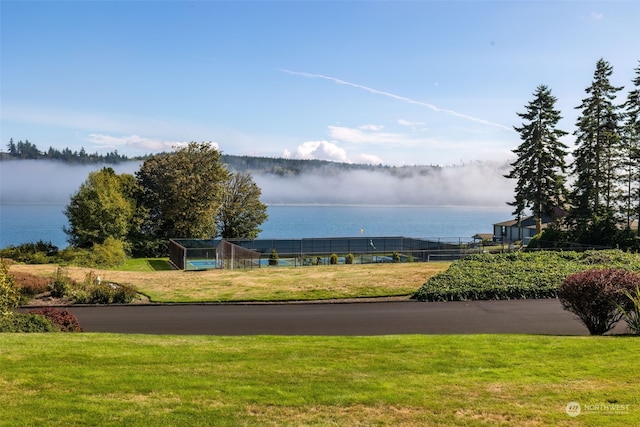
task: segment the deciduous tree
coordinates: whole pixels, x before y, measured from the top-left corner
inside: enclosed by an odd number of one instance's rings
[[[212,144],[192,142],[187,146],[172,153],[152,156],[144,162],[136,175],[141,192],[139,200],[145,211],[142,232],[148,236],[158,239],[181,238],[210,238],[216,235],[216,216],[221,205],[223,184],[227,181],[229,173],[220,160],[221,153]]]
[[[136,203],[134,197],[135,178],[128,174],[117,175],[112,168],[106,167],[98,171],[90,173],[87,179],[72,197],[65,210],[70,226],[64,229],[70,244],[80,248],[91,248],[95,244],[101,244],[108,238],[125,241],[131,229],[136,210]]]
[[[249,173],[243,173],[239,172],[234,174],[225,182],[222,194],[222,202],[217,218],[218,227],[220,236],[224,238],[257,238],[259,234],[262,230],[258,227],[266,220],[268,216],[266,212],[267,208],[260,200],[261,190],[255,183]]]

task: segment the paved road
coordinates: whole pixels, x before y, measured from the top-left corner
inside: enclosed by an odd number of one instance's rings
[[[572,314],[563,310],[557,299],[541,300],[489,301],[430,303],[411,301],[404,302],[277,304],[239,304],[119,306],[87,307],[73,307],[69,310],[76,315],[85,331],[90,332],[140,333],[151,334],[280,335],[346,335],[428,334],[511,333],[558,335],[587,335],[588,331]]]

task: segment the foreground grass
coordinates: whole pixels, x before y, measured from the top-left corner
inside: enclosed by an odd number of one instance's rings
[[[429,278],[447,269],[451,263],[445,262],[317,266],[303,267],[272,267],[244,270],[213,270],[196,272],[172,271],[149,271],[149,261],[130,264],[126,271],[101,270],[73,267],[67,269],[69,276],[82,282],[88,272],[93,271],[104,280],[130,285],[151,298],[153,302],[276,301],[377,297],[411,295]],[[54,276],[57,265],[19,265],[11,265],[10,271],[20,271],[42,276]],[[158,268],[159,260],[153,260]]]
[[[640,420],[640,390],[637,386],[640,370],[636,355],[640,353],[640,340],[630,337],[557,337],[506,335],[343,337],[192,337],[96,334],[0,334],[0,425],[170,425],[174,426],[303,425],[436,425],[448,426],[503,425],[535,426],[552,425],[637,425]],[[571,400],[581,404],[584,412],[576,418],[569,417],[564,409]]]

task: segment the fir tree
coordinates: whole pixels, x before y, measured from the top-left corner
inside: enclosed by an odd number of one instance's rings
[[[510,165],[514,168],[505,177],[517,180],[515,195],[515,201],[508,204],[515,207],[513,214],[520,219],[525,209],[530,208],[536,221],[536,233],[540,234],[543,216],[555,217],[556,209],[563,205],[566,197],[565,180],[565,173],[566,165],[565,160],[567,146],[559,140],[568,133],[555,127],[561,118],[560,112],[554,109],[556,99],[546,85],[539,85],[534,93],[534,100],[527,105],[525,113],[517,113],[525,122],[519,127],[513,127],[520,135],[522,142],[513,152],[517,155],[517,160]]]
[[[640,220],[640,65],[635,69],[636,75],[632,82],[634,86],[633,90],[629,91],[626,101],[624,105],[625,109],[624,114],[623,149],[626,154],[623,164],[624,169],[625,189],[623,200],[623,206],[627,229],[630,229],[633,219]],[[640,238],[640,225],[636,231],[636,235]]]
[[[616,206],[620,195],[619,177],[622,155],[620,133],[620,106],[614,104],[616,93],[624,88],[612,86],[609,80],[613,70],[609,63],[601,59],[597,63],[593,83],[585,90],[588,95],[577,108],[583,111],[577,120],[575,134],[577,147],[574,153],[572,168],[575,180],[571,196],[572,206],[570,214],[570,221],[577,240],[587,240],[593,243],[607,243],[602,240],[616,232]]]

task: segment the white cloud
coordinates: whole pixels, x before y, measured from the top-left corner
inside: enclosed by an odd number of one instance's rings
[[[602,20],[604,17],[605,16],[601,13],[596,12],[592,12],[591,14],[591,18],[594,20]]]
[[[333,139],[354,144],[374,144],[397,145],[410,146],[416,144],[413,140],[405,134],[389,132],[380,132],[370,127],[363,127],[353,128],[341,126],[328,126],[329,136]],[[377,129],[382,129],[382,127],[377,127]]]
[[[328,160],[332,161],[350,163],[346,151],[334,143],[322,140],[324,141],[308,141],[298,146],[295,153],[292,157],[299,159],[307,159]],[[290,153],[285,149],[285,155]]]
[[[399,119],[398,118],[397,123],[402,126],[414,128],[426,126],[424,122],[413,122],[403,119]]]
[[[297,147],[294,154],[286,148],[283,152],[283,157],[287,158],[304,159],[325,160],[346,163],[379,164],[384,164],[384,161],[376,155],[365,153],[349,153],[344,148],[340,147],[336,141],[330,141],[323,140],[319,141],[308,141],[301,144]]]
[[[383,129],[385,127],[381,125],[368,124],[366,125],[362,125],[358,127],[358,128],[362,130],[379,131]]]
[[[355,156],[355,163],[370,164],[376,165],[377,164],[384,164],[384,161],[379,157],[375,155],[369,154],[363,154],[365,153]]]
[[[120,150],[135,150],[143,152],[148,152],[169,151],[173,149],[186,146],[189,142],[179,141],[175,141],[146,138],[137,135],[121,136],[115,136],[93,133],[88,136],[87,140],[96,145],[99,149]],[[219,145],[216,143],[211,143],[217,150]]]

